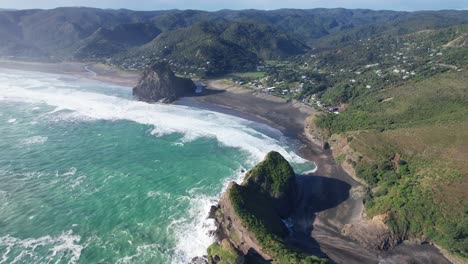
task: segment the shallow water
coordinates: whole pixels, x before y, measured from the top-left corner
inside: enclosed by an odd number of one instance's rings
[[[207,234],[214,224],[205,218],[211,205],[215,204],[227,182],[241,177],[240,170],[250,168],[270,150],[278,151],[291,161],[297,172],[310,170],[315,166],[297,156],[279,132],[263,125],[224,114],[182,106],[153,105],[134,101],[128,88],[68,77],[40,73],[0,70],[0,263],[185,263],[194,256],[203,255],[207,246],[214,240]]]

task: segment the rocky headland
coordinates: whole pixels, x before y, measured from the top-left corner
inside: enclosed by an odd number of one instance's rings
[[[208,250],[208,263],[245,263],[254,261],[256,263],[329,263],[327,259],[305,254],[288,243],[290,231],[284,220],[291,216],[297,197],[296,175],[289,163],[278,152],[269,152],[265,159],[246,174],[242,184],[231,183],[213,212],[218,228],[218,242],[212,245]]]

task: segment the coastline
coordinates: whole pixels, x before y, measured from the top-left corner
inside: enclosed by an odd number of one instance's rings
[[[138,81],[140,73],[136,72],[123,71],[110,66],[98,63],[63,62],[59,63],[30,62],[22,61],[16,61],[0,59],[0,68],[15,70],[31,71],[55,74],[67,75],[79,78],[84,78],[103,82],[123,86],[127,86],[131,87],[135,86]]]
[[[221,79],[199,81],[209,90],[204,95],[189,97],[178,101],[177,103],[224,113],[266,124],[281,131],[283,135],[300,142],[299,155],[317,165],[316,170],[312,173],[299,176],[301,198],[291,219],[295,227],[293,238],[290,242],[305,251],[318,256],[327,257],[338,263],[376,263],[383,260],[387,263],[450,263],[442,252],[435,247],[427,244],[417,245],[410,243],[402,243],[387,251],[367,247],[343,234],[344,228],[354,224],[358,226],[363,223],[367,227],[372,229],[365,238],[380,240],[376,235],[379,230],[373,230],[373,221],[366,218],[363,200],[366,194],[366,186],[352,176],[339,164],[334,159],[332,149],[324,150],[321,142],[314,137],[307,128],[307,118],[318,113],[313,108],[294,101],[290,102],[284,99],[270,95],[249,90],[242,87],[226,83]],[[311,208],[311,203],[317,202],[317,197],[328,209],[322,211]],[[417,256],[416,260],[411,258]]]
[[[177,104],[188,105],[229,114],[266,124],[281,131],[285,136],[300,141],[302,145],[299,152],[302,157],[316,163],[318,167],[316,171],[310,175],[336,179],[349,185],[349,189],[344,190],[337,185],[330,185],[322,186],[322,182],[310,182],[305,177],[301,187],[303,193],[308,196],[300,201],[299,208],[308,208],[310,200],[305,198],[315,199],[314,195],[320,195],[323,201],[332,203],[335,201],[324,201],[341,195],[345,192],[358,194],[343,201],[335,207],[322,211],[299,211],[294,214],[293,219],[297,228],[297,237],[304,236],[308,239],[296,239],[292,242],[307,251],[316,254],[324,254],[337,262],[356,263],[374,263],[389,254],[363,248],[357,242],[353,242],[341,235],[340,230],[345,224],[357,222],[363,218],[363,205],[362,201],[364,194],[360,185],[334,161],[331,150],[323,150],[321,145],[313,141],[305,128],[305,122],[307,117],[316,113],[314,109],[297,102],[289,102],[280,98],[265,94],[259,94],[241,87],[226,84],[219,80],[202,80],[209,90],[206,94],[182,99]],[[0,61],[0,68],[35,71],[67,75],[130,87],[137,83],[139,74],[123,72],[103,65],[75,63],[45,64],[41,63],[8,62]],[[320,245],[314,248],[309,248],[310,236]]]

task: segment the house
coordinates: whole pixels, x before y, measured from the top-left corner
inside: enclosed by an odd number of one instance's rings
[[[328,107],[327,109],[328,111],[333,113],[334,112],[338,112],[339,108],[340,107],[334,106],[332,107]]]

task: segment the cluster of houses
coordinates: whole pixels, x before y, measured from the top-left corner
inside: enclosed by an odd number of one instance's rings
[[[238,85],[245,85],[256,90],[257,92],[262,93],[278,95],[284,96],[297,94],[303,91],[305,85],[304,81],[297,84],[297,82],[290,83],[283,80],[279,81],[275,81],[274,85],[270,86],[266,85],[268,76],[261,79],[248,82],[240,81],[234,82]]]
[[[448,67],[460,71],[456,66],[441,63],[439,57],[443,57],[442,47],[434,48],[430,42],[425,43],[413,41],[401,42],[397,40],[392,43],[384,42],[368,39],[362,39],[355,44],[364,47],[360,52],[367,53],[375,53],[373,61],[363,65],[356,65],[353,61],[349,62],[349,69],[346,64],[339,69],[331,62],[322,63],[320,54],[314,54],[304,55],[298,64],[289,66],[257,65],[256,70],[260,72],[280,72],[285,69],[290,70],[295,69],[297,74],[290,80],[277,78],[271,81],[272,75],[257,79],[247,78],[236,78],[235,83],[255,90],[256,92],[291,98],[296,98],[308,87],[317,85],[314,79],[300,72],[313,72],[324,76],[331,84],[346,83],[346,87],[363,87],[367,89],[374,89],[391,82],[405,81],[414,78],[422,71],[421,67],[425,67],[429,64],[435,67]],[[121,63],[121,67],[128,70],[139,70],[146,67],[156,60],[168,61],[178,74],[191,77],[195,77],[207,72],[211,63],[207,62],[200,66],[181,64],[174,61],[159,57],[154,54],[148,57],[144,56],[125,60]],[[302,103],[315,105],[324,111],[339,114],[344,108],[340,106],[326,106],[313,96],[306,98],[298,98]]]
[[[324,104],[319,100],[317,100],[316,95],[312,95],[309,100],[311,103],[321,110],[325,112],[336,114],[338,114],[346,109],[347,104],[342,104],[339,106],[329,106]]]
[[[195,77],[207,72],[207,67],[185,64],[178,63],[174,60],[161,57],[157,56],[154,52],[154,54],[147,56],[144,55],[127,58],[120,62],[114,62],[110,60],[106,61],[109,64],[118,64],[119,67],[125,70],[136,71],[144,69],[152,64],[156,62],[167,61],[171,66],[171,68],[175,70],[175,73],[180,74],[186,76]],[[207,66],[211,64],[209,61],[205,63]]]

